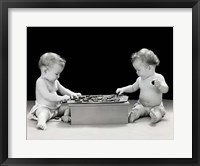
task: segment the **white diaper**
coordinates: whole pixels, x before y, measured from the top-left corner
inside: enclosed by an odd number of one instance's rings
[[[41,107],[48,108],[50,111],[50,118],[54,117],[58,114],[58,110],[57,112],[58,108],[62,105],[60,104],[56,105],[58,106],[52,107],[48,106],[37,103],[37,101],[35,101],[35,104],[30,111],[27,116],[28,120],[29,119],[37,120],[38,119],[36,115],[36,110],[39,108],[43,108]]]

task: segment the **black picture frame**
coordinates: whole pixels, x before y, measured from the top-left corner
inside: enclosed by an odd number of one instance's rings
[[[25,166],[34,165],[55,165],[59,166],[64,165],[78,165],[141,165],[180,165],[191,166],[200,165],[200,155],[199,157],[200,145],[199,139],[200,131],[200,122],[199,124],[200,117],[198,112],[199,106],[199,69],[198,65],[199,64],[200,32],[200,4],[199,0],[137,0],[94,0],[96,1],[88,0],[19,0],[0,0],[0,47],[0,64],[1,68],[0,81],[1,79],[0,86],[1,89],[0,98],[0,162],[2,166],[15,165],[27,165]],[[8,8],[191,8],[192,10],[192,111],[192,158],[123,158],[47,158],[8,158],[8,82],[8,13]]]

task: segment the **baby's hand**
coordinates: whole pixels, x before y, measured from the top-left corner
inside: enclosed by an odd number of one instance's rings
[[[83,95],[81,93],[77,93],[75,94],[79,97]]]
[[[77,98],[83,95],[80,94],[82,93],[72,93],[70,97],[73,98],[71,99]]]
[[[120,95],[123,93],[124,93],[124,89],[122,88],[118,88],[116,91],[117,94]]]
[[[161,85],[161,81],[160,81],[157,79],[155,79],[154,82],[154,87],[155,85],[158,89]]]
[[[63,95],[65,96],[62,96],[62,101],[60,102],[67,102],[70,98],[71,97],[67,95]]]

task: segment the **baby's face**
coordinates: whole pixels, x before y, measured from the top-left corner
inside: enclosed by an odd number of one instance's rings
[[[55,64],[53,65],[48,68],[46,73],[45,76],[49,81],[53,82],[57,80],[60,76],[61,72],[63,71],[63,67],[58,64]]]
[[[149,66],[141,61],[142,60],[136,59],[133,63],[133,67],[135,68],[137,75],[143,79],[145,79],[149,76],[150,70],[149,71]]]

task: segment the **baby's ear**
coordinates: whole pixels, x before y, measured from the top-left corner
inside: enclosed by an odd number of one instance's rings
[[[46,73],[48,69],[48,68],[43,66],[42,69],[41,67],[42,72]]]
[[[154,66],[153,65],[149,65],[149,68],[150,70],[154,68]]]
[[[46,73],[48,69],[49,68],[45,68],[44,71]]]

